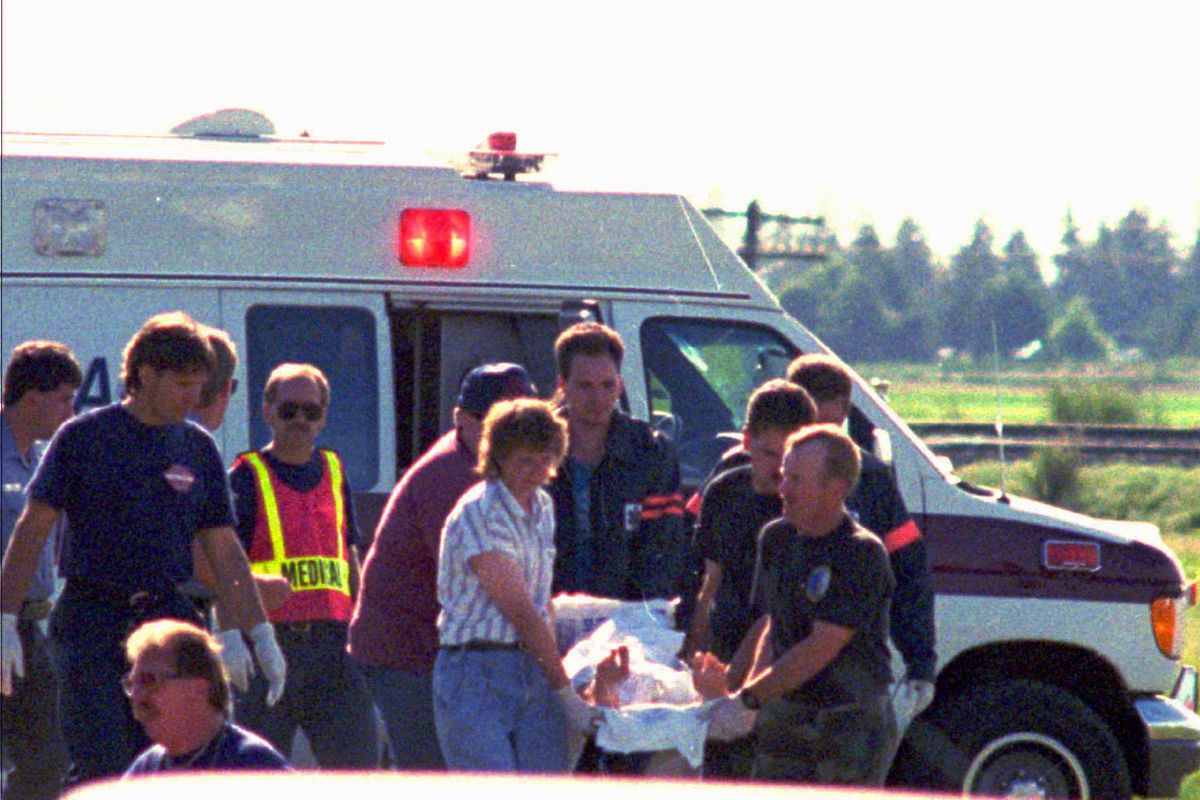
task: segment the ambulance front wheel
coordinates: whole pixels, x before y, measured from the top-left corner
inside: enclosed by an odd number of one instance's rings
[[[1131,783],[1123,752],[1113,733],[1093,710],[1075,696],[1059,688],[1034,681],[1004,680],[978,686],[939,701],[914,724],[907,737],[909,747],[927,743],[931,773],[927,776],[934,787],[972,795],[1007,797],[1091,798],[1130,797]]]

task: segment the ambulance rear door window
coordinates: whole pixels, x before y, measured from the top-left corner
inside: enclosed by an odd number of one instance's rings
[[[250,440],[253,447],[260,448],[270,442],[271,432],[262,415],[262,392],[270,372],[282,362],[309,363],[321,368],[330,383],[331,405],[326,427],[318,440],[318,446],[336,450],[342,457],[350,484],[356,491],[363,491],[375,485],[379,469],[379,378],[377,369],[375,319],[369,310],[357,307],[256,305],[246,311],[247,375],[249,387],[242,402],[248,403]]]

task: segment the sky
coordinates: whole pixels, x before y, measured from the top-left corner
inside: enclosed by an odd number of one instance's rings
[[[902,218],[913,216],[943,259],[970,241],[977,219],[987,221],[999,247],[1021,228],[1046,263],[1057,250],[1068,209],[1087,238],[1137,206],[1174,231],[1176,248],[1190,250],[1200,226],[1200,64],[1194,51],[1200,4],[1192,0],[1151,0],[1119,4],[1069,0],[766,2],[676,2],[669,0],[431,2],[211,0],[201,3],[2,0],[0,95],[4,130],[159,133],[196,114],[227,107],[258,108],[274,121],[279,135],[382,140],[411,152],[447,160],[497,130],[517,131],[520,149],[555,153],[542,176],[560,187],[681,193],[699,205],[741,209],[753,198],[769,213],[823,214],[844,242],[869,223],[890,243]]]

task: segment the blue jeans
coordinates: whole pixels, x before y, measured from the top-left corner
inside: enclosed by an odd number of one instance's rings
[[[537,773],[564,773],[568,771],[567,733],[566,720],[558,701],[531,655],[522,651],[461,651],[443,650],[438,652],[433,675],[434,711],[439,742],[447,765],[452,770]]]
[[[273,707],[266,704],[267,683],[260,670],[256,671],[247,693],[236,693],[235,716],[238,724],[263,736],[285,755],[289,755],[297,727],[304,731],[317,763],[324,769],[374,769],[379,765],[379,747],[373,703],[362,678],[346,651],[347,624],[333,621],[321,621],[305,624],[279,624],[275,626],[277,640],[287,662],[287,676],[283,695]]]
[[[420,771],[445,770],[445,765],[437,739],[433,709],[432,676],[381,667],[354,660],[364,678],[384,721],[390,742],[394,769]]]

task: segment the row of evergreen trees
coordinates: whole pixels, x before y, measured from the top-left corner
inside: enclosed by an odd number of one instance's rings
[[[1114,229],[1102,223],[1094,240],[1085,240],[1068,214],[1060,252],[1052,256],[1057,277],[1047,284],[1036,253],[1019,230],[997,251],[992,231],[984,221],[977,222],[973,238],[945,264],[936,261],[917,223],[907,218],[899,227],[891,247],[883,245],[873,226],[863,226],[848,247],[830,236],[826,243],[827,259],[805,262],[760,260],[760,273],[788,311],[806,324],[844,358],[853,361],[930,361],[945,347],[979,358],[993,353],[992,321],[1001,354],[1008,358],[1023,348],[1041,358],[1099,360],[1135,350],[1149,357],[1200,356],[1200,231],[1187,257],[1173,249],[1171,232],[1165,224],[1152,226],[1145,211],[1132,209]]]

